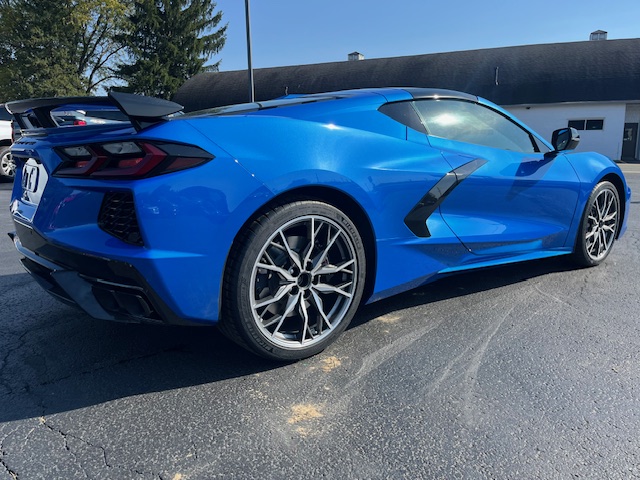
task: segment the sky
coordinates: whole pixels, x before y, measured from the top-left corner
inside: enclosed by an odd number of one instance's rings
[[[587,41],[592,30],[607,30],[609,39],[640,38],[640,0],[475,0],[254,0],[250,0],[253,68],[345,61],[349,52],[358,51],[368,59],[531,44]],[[228,24],[226,45],[213,61],[221,60],[220,71],[242,70],[247,68],[245,17],[245,0],[216,0],[218,10],[223,12],[222,24]]]

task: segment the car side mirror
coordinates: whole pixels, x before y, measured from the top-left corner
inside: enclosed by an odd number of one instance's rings
[[[552,140],[551,142],[554,149],[557,152],[568,150],[572,150],[576,148],[580,140],[579,132],[574,128],[570,127],[559,129],[554,131],[552,135]]]

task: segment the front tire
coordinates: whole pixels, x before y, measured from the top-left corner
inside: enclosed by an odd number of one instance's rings
[[[297,360],[319,353],[335,340],[348,325],[357,310],[364,289],[366,264],[363,242],[355,225],[343,212],[328,204],[317,201],[305,200],[290,203],[274,208],[255,220],[240,237],[231,253],[225,277],[223,297],[223,315],[219,324],[222,332],[241,345],[262,356],[279,360]]]
[[[620,201],[617,189],[611,182],[603,181],[594,188],[586,204],[577,237],[573,256],[576,262],[584,266],[594,266],[600,264],[610,253],[620,225]]]

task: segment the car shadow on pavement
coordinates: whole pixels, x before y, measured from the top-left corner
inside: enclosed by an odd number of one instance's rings
[[[78,409],[132,396],[214,384],[229,379],[248,376],[283,367],[283,363],[274,362],[254,356],[226,339],[214,328],[123,324],[95,320],[76,309],[59,303],[42,292],[27,274],[1,276],[3,286],[11,291],[10,306],[3,300],[1,307],[6,314],[0,321],[0,328],[3,332],[0,342],[0,422],[39,417]],[[494,268],[451,276],[409,292],[363,307],[349,328],[354,329],[376,317],[391,312],[484,291],[527,280],[537,276],[574,269],[573,265],[564,260],[552,259],[527,263],[526,269],[519,265]]]
[[[348,328],[354,328],[375,318],[399,310],[469,295],[527,281],[539,276],[560,272],[581,269],[565,255],[546,259],[530,261],[485,268],[446,275],[435,281],[402,294],[394,296],[378,302],[363,306],[359,314]]]
[[[75,308],[59,303],[41,290],[27,273],[0,277],[5,292],[9,292],[8,303],[3,297],[0,344],[0,422],[38,417],[95,405],[131,396],[219,382],[227,379],[246,376],[281,367],[282,363],[271,362],[248,353],[223,337],[215,328],[128,324],[95,320]]]

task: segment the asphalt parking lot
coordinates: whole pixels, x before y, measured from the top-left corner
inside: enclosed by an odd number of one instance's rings
[[[226,341],[215,329],[129,325],[98,321],[47,296],[23,270],[6,232],[12,230],[8,212],[9,184],[0,187],[0,479],[159,479],[250,478],[273,479],[296,478],[364,479],[375,478],[570,478],[617,479],[640,478],[640,167],[624,165],[633,192],[628,231],[601,267],[579,270],[565,260],[554,259],[461,274],[363,308],[348,331],[324,353],[297,363],[281,365],[259,359]]]

